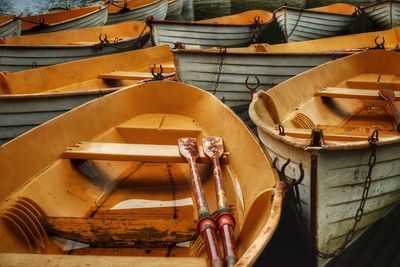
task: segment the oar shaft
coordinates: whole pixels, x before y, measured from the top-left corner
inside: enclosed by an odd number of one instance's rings
[[[198,208],[199,218],[205,217],[209,217],[211,216],[204,193],[201,183],[201,180],[199,172],[197,166],[196,162],[192,159],[191,160],[190,158],[189,163],[191,174],[191,182],[193,190],[195,197],[197,208]]]
[[[225,192],[223,188],[222,175],[222,171],[220,165],[219,159],[217,158],[212,158],[213,172],[215,179],[216,194],[218,211],[221,213],[222,212],[229,212],[229,208]]]

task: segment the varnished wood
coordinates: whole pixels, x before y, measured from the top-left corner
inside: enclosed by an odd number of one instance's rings
[[[148,219],[108,218],[58,217],[44,217],[41,221],[47,232],[56,236],[89,244],[96,247],[140,247],[149,242],[154,246],[166,246],[170,244],[192,240],[196,234],[196,225],[193,220],[159,219],[154,218],[151,220]]]
[[[318,91],[315,95],[318,96],[326,97],[347,98],[378,100],[382,98],[379,95],[379,90],[373,90],[349,88],[328,87]],[[400,92],[395,92],[395,101],[400,100]]]
[[[177,145],[160,145],[138,144],[112,143],[81,142],[72,147],[68,147],[63,154],[63,158],[94,160],[104,160],[127,161],[157,162],[174,163],[184,163],[186,162],[185,158],[181,156]],[[210,159],[205,154],[200,146],[199,161],[201,163],[210,163]],[[227,156],[225,154],[220,160],[225,164],[227,164]]]

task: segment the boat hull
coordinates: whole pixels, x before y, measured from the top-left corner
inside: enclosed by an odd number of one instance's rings
[[[213,25],[178,22],[161,22],[154,21],[152,24],[152,40],[155,45],[168,44],[172,47],[174,47],[174,43],[180,42],[188,46],[194,46],[202,48],[221,47],[242,47],[250,45],[252,43],[255,36],[261,36],[266,29],[268,25],[250,26],[246,26],[240,25],[236,26],[230,25],[226,26],[222,25]]]
[[[19,36],[21,33],[21,24],[20,20],[11,18],[11,19],[5,22],[0,25],[0,38],[10,37],[15,36]]]
[[[362,10],[373,23],[382,29],[388,29],[400,26],[400,1],[386,1],[366,6],[361,8]]]
[[[265,150],[272,159],[277,159],[276,163],[277,169],[281,170],[282,166],[290,159],[290,163],[286,168],[285,176],[297,180],[300,176],[300,162],[304,170],[304,178],[299,187],[302,209],[302,214],[297,214],[299,222],[308,234],[308,239],[315,234],[316,242],[320,252],[327,254],[332,253],[344,242],[347,232],[351,229],[354,223],[354,218],[360,203],[363,191],[365,177],[369,168],[368,164],[371,149],[367,148],[352,150],[336,150],[332,151],[320,150],[316,152],[293,147],[272,137],[258,127],[257,132]],[[376,152],[377,160],[372,173],[372,181],[365,207],[363,219],[357,226],[354,240],[368,228],[384,216],[400,202],[400,159],[395,151],[400,151],[400,143],[378,147]],[[318,258],[318,266],[323,266],[330,260]],[[313,174],[313,168],[318,171]]]
[[[224,99],[224,103],[231,107],[236,107],[249,104],[252,98],[251,92],[246,86],[246,80],[249,76],[248,85],[252,88],[257,87],[256,75],[259,80],[258,89],[263,89],[270,88],[296,75],[309,69],[339,57],[339,53],[280,54],[256,53],[244,53],[217,52],[174,50],[174,54],[177,79],[182,82],[189,83],[215,94],[220,100]],[[219,68],[221,65],[221,57],[223,62],[220,73]]]
[[[355,20],[356,16],[354,15],[331,14],[319,12],[314,12],[295,8],[283,7],[275,11],[276,19],[284,35],[287,42],[302,41],[322,38],[335,36],[345,34],[349,29]]]
[[[184,0],[175,0],[168,3],[168,7],[167,16],[174,16],[178,15],[182,13],[182,11],[184,4]]]
[[[0,71],[18,71],[33,68],[40,67],[77,60],[85,58],[122,52],[136,49],[140,47],[148,41],[150,37],[150,33],[144,33],[138,38],[116,42],[109,45],[100,46],[97,44],[92,45],[50,46],[24,46],[4,45],[0,47]]]
[[[150,16],[154,17],[154,19],[161,20],[165,19],[167,15],[168,7],[168,0],[161,0],[154,3],[140,8],[134,9],[128,11],[116,13],[109,13],[108,16],[107,24],[114,24],[122,22],[131,20],[132,21],[145,21]]]
[[[58,23],[44,27],[38,26],[31,29],[22,31],[23,36],[24,35],[28,34],[45,33],[68,30],[79,29],[90,27],[101,26],[106,24],[108,16],[108,8],[105,6],[101,6],[98,11],[89,14],[75,19],[68,20],[64,22]]]
[[[32,96],[30,97],[0,98],[0,145],[5,143],[27,131],[63,113],[91,100],[105,95],[108,92],[99,90],[98,91],[84,94],[54,95],[49,94],[38,97]]]

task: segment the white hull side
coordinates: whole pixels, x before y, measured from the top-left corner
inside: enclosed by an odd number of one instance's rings
[[[126,12],[117,13],[113,14],[109,14],[108,17],[107,24],[114,24],[127,21],[146,21],[146,17],[153,16],[157,20],[163,20],[167,17],[168,4],[168,0],[162,0],[150,5],[138,9],[130,10]]]
[[[277,167],[279,170],[289,157],[292,163],[287,167],[285,174],[289,177],[298,179],[299,175],[299,163],[303,164],[305,174],[303,182],[299,186],[303,215],[304,225],[308,234],[315,234],[318,250],[325,253],[331,253],[341,246],[347,233],[352,227],[354,223],[354,218],[360,203],[363,190],[363,183],[368,172],[368,161],[371,151],[368,147],[363,149],[330,151],[322,150],[313,153],[317,156],[317,166],[316,179],[313,187],[311,179],[311,160],[312,152],[292,147],[273,138],[258,128],[258,133],[265,149],[272,158],[278,157]],[[372,181],[364,211],[364,215],[357,225],[355,239],[376,221],[384,217],[400,200],[400,157],[397,153],[400,149],[400,143],[377,147],[377,161],[372,173]],[[317,258],[318,266],[324,266],[329,260]],[[315,229],[311,230],[314,223]]]
[[[288,43],[289,42],[302,41],[322,38],[336,36],[344,34],[351,27],[356,17],[352,15],[343,15],[314,12],[303,10],[282,8],[275,13],[276,19]]]
[[[14,98],[0,99],[0,145],[7,142],[21,134],[55,117],[84,103],[104,95],[104,93],[99,92],[92,94],[78,94],[66,96],[33,97],[29,98]]]
[[[382,29],[388,29],[400,26],[400,2],[393,2],[388,1],[388,2],[379,3],[361,9],[366,13],[368,18],[377,26]]]
[[[248,85],[254,88],[257,83],[255,76],[260,80],[259,89],[265,90],[311,68],[332,60],[332,55],[276,55],[256,53],[243,55],[227,53],[223,56],[222,65],[218,86],[215,95],[220,99],[224,98],[227,105],[231,107],[235,107],[249,104],[251,100],[251,92],[244,84],[249,75]],[[217,81],[221,59],[221,53],[179,53],[174,53],[177,78],[180,81],[194,85],[210,92],[214,92],[215,85]]]
[[[21,34],[21,23],[19,19],[14,19],[0,26],[0,38],[11,37],[16,36],[20,36]]]
[[[258,26],[227,26],[221,25],[217,26],[213,25],[178,23],[161,23],[152,23],[153,41],[155,45],[168,44],[172,47],[174,47],[174,43],[179,42],[191,46],[198,46],[202,48],[219,47],[243,47],[251,44],[255,35],[259,36],[263,33],[267,26],[268,25]]]
[[[146,43],[149,38],[149,34],[145,34],[141,36],[140,41],[136,39],[125,41],[121,41],[117,43],[111,43],[111,46],[102,47],[101,49],[97,48],[93,45],[87,46],[83,45],[59,46],[43,46],[21,47],[10,45],[0,45],[0,71],[16,71],[38,67],[46,66],[80,59],[97,56],[122,52],[136,49],[145,43]]]
[[[168,3],[168,9],[167,16],[176,15],[178,15],[182,13],[183,8],[184,4],[184,0],[177,0],[170,3]]]
[[[103,8],[96,12],[83,17],[66,22],[44,28],[28,30],[26,31],[22,31],[22,35],[40,33],[44,33],[76,29],[105,25],[107,21],[108,15],[108,8]]]

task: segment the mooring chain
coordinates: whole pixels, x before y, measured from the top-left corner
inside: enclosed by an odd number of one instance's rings
[[[372,171],[376,163],[376,150],[377,144],[379,137],[378,130],[374,130],[372,134],[368,139],[371,148],[371,152],[368,163],[369,168],[367,176],[365,178],[363,189],[362,198],[354,218],[354,222],[352,227],[347,233],[344,241],[340,247],[336,249],[333,253],[324,253],[317,250],[317,256],[326,259],[335,257],[341,254],[344,250],[347,245],[351,242],[355,235],[357,225],[361,220],[363,216],[364,212],[365,203],[368,198],[369,191],[372,180]]]
[[[296,22],[291,31],[288,35],[286,30],[285,32],[286,34],[286,39],[288,40],[289,38],[293,33],[297,27],[299,22],[300,22],[300,20],[304,10],[304,8],[302,8],[300,12]]]
[[[216,96],[218,86],[219,84],[222,70],[224,57],[227,51],[226,48],[220,48],[220,60],[218,70],[216,82],[214,88],[212,92],[214,96],[215,94]]]

